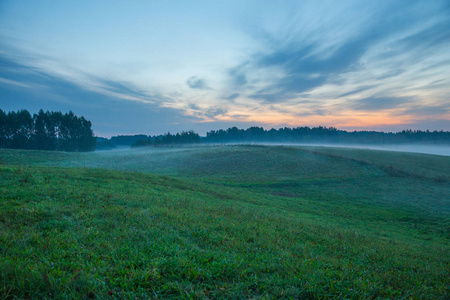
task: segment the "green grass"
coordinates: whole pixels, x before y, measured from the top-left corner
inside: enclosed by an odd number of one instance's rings
[[[379,151],[300,147],[227,146],[200,146],[185,148],[163,148],[91,153],[63,153],[38,151],[0,150],[0,298],[12,299],[21,298],[162,298],[207,299],[222,298],[253,299],[344,298],[410,298],[445,299],[449,296],[450,202],[450,157]]]

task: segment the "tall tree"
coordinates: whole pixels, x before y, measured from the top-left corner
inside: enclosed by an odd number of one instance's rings
[[[92,129],[91,128],[91,122],[87,120],[82,116],[79,120],[80,128],[80,135],[78,141],[78,151],[94,151],[96,147],[97,140],[93,133]]]
[[[61,150],[65,151],[69,151],[73,152],[78,150],[77,144],[79,137],[79,122],[77,118],[71,110],[69,113],[62,115],[61,122],[60,126],[59,139]]]
[[[0,109],[0,147],[7,147],[7,140],[8,142],[7,133],[7,115],[4,111]]]
[[[33,149],[32,141],[32,137],[34,129],[34,124],[33,119],[30,113],[26,110],[19,110],[17,113],[13,111],[8,113],[7,118],[7,134],[10,141],[9,147],[17,149]]]
[[[54,123],[54,119],[53,115],[49,111],[45,112],[41,109],[38,113],[34,115],[35,131],[35,141],[36,149],[43,150],[55,150],[56,148],[57,137],[56,134],[56,127]]]

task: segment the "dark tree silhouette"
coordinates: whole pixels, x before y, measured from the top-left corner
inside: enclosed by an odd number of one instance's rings
[[[193,131],[186,131],[188,132],[183,131],[183,132],[175,134],[168,133],[163,135],[151,137],[149,136],[145,138],[138,140],[130,146],[132,147],[157,146],[167,145],[186,144],[192,144],[201,142],[200,136]]]
[[[56,130],[58,127],[53,113],[45,112],[41,109],[38,113],[34,115],[35,131],[35,135],[36,149],[41,150],[55,150],[57,147],[57,134]]]
[[[150,137],[146,138],[148,139],[141,139],[137,140],[134,144],[131,145],[132,148],[139,147],[152,146],[153,144],[153,143]]]
[[[368,131],[357,131],[349,132],[331,127],[326,127],[321,126],[312,128],[304,127],[290,128],[286,127],[278,129],[265,130],[260,127],[251,127],[245,130],[232,127],[226,130],[219,130],[207,132],[206,137],[203,141],[213,143],[244,142],[265,142],[298,143],[330,143],[363,144],[398,144],[407,143],[450,144],[450,132],[446,131],[421,131],[405,130],[397,133]]]
[[[155,143],[154,141],[155,146],[160,145],[181,144],[188,144],[199,143],[201,142],[200,137],[198,134],[193,131],[186,131],[188,132],[183,131],[183,132],[172,135],[170,132],[162,136],[156,137],[155,138]]]
[[[45,112],[41,110],[32,117],[30,113],[26,110],[12,111],[7,114],[0,109],[0,147],[23,149],[55,150],[70,151],[91,151],[95,150],[96,144],[96,139],[91,128],[91,122],[82,117],[79,118],[71,112],[64,114],[60,112]]]
[[[114,145],[125,146],[129,146],[135,143],[139,140],[147,140],[149,137],[146,135],[141,134],[137,135],[120,135],[111,137],[110,142]]]
[[[18,149],[33,149],[32,141],[31,136],[32,138],[34,128],[33,119],[31,115],[28,111],[24,110],[20,110],[17,112],[12,111],[8,113],[7,118],[7,134],[9,142],[8,147]]]
[[[4,111],[0,109],[0,147],[6,147],[7,145],[8,138],[7,133],[7,123],[8,123],[7,119],[7,115]]]

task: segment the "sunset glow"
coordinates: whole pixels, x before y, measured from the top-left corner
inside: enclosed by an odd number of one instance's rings
[[[426,1],[322,1],[189,1],[134,1],[126,4],[119,1],[1,1],[0,9],[0,108],[6,111],[19,109],[72,111],[91,120],[98,136],[141,133],[156,134],[192,129],[202,134],[209,130],[235,126],[242,127],[325,126],[346,129],[394,131],[408,129],[450,130],[450,6],[448,0]]]

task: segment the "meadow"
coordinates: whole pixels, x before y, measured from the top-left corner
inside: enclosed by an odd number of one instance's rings
[[[235,145],[210,145],[186,147],[160,147],[87,153],[73,153],[0,149],[0,299],[19,299],[74,298],[123,299],[324,299],[333,298],[364,299],[448,299],[450,292],[450,157],[424,154],[324,147]]]

